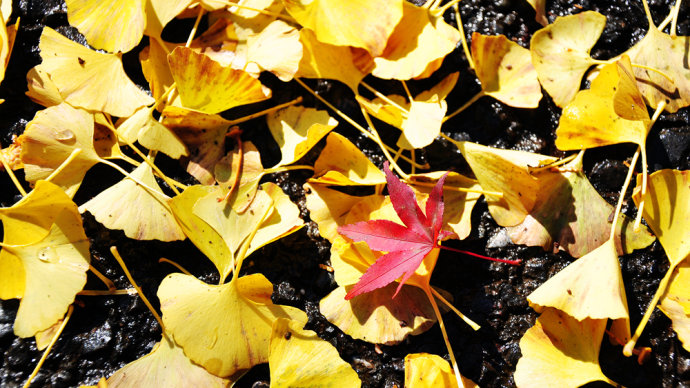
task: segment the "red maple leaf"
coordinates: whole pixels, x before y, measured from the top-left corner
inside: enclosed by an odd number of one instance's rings
[[[371,265],[345,297],[346,301],[356,296],[385,286],[402,277],[393,297],[397,295],[402,286],[414,273],[428,253],[438,247],[487,259],[515,264],[520,262],[499,259],[495,259],[468,252],[440,246],[439,242],[454,233],[442,230],[444,207],[442,197],[443,185],[448,174],[444,174],[438,181],[427,199],[425,213],[421,209],[411,188],[401,181],[390,171],[387,161],[384,166],[391,203],[404,226],[389,220],[372,220],[338,227],[338,232],[355,241],[365,241],[372,250],[388,252]]]

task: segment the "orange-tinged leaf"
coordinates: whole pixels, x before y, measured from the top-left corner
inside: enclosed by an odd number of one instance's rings
[[[32,191],[18,202],[9,208],[0,208],[0,220],[3,224],[4,242],[18,245],[36,243],[47,235],[56,219],[64,210],[72,209],[76,206],[61,188],[52,183],[44,181],[38,181]],[[8,250],[2,249],[0,253],[0,280],[0,299],[20,298],[24,295],[25,285],[25,271],[20,259]]]
[[[371,61],[365,58],[366,64],[361,64],[358,66],[355,64],[356,58],[349,47],[338,46],[332,45],[318,41],[312,31],[307,29],[300,30],[300,41],[303,46],[303,53],[296,76],[307,78],[321,78],[337,80],[347,85],[356,94],[360,82],[370,71]]]
[[[537,108],[542,97],[541,88],[537,78],[537,73],[532,63],[530,51],[509,40],[504,35],[492,36],[486,36],[475,32],[472,36],[471,50],[477,76],[481,82],[483,93],[492,97],[510,106],[521,108]]]
[[[164,110],[162,115],[163,119],[162,123],[176,134],[187,147],[191,155],[187,167],[187,172],[203,184],[210,185],[216,183],[214,172],[215,164],[223,157],[225,150],[225,138],[230,128],[230,122],[218,115],[205,113],[174,106],[167,106]]]
[[[428,8],[416,6],[409,2],[403,2],[403,16],[386,43],[385,49],[379,56],[372,52],[373,60],[375,65],[372,71],[373,76],[385,79],[391,79],[406,80],[414,78],[424,78],[429,76],[440,67],[444,57],[454,50],[460,39],[458,30],[445,23],[442,16],[433,14]]]
[[[262,274],[254,274],[235,279],[223,285],[209,285],[187,275],[171,274],[166,277],[161,284],[158,291],[165,327],[191,360],[217,376],[228,377],[268,360],[269,347],[272,323],[279,318],[286,318],[295,320],[305,324],[308,318],[305,313],[293,307],[274,305],[271,301],[273,286]]]
[[[230,382],[226,379],[215,376],[186,357],[182,349],[171,339],[164,334],[162,340],[154,345],[150,353],[124,366],[108,378],[107,383],[108,388],[127,387],[169,387],[173,388],[200,387],[220,388],[229,386]]]
[[[125,178],[118,183],[110,187],[79,207],[81,212],[87,211],[93,215],[95,219],[109,229],[123,230],[127,237],[138,240],[151,240],[170,241],[183,240],[185,236],[182,229],[177,223],[167,202],[167,198],[156,192],[151,192],[129,178]],[[131,176],[137,179],[153,189],[161,190],[148,163],[143,163],[132,172]]]
[[[301,25],[314,32],[317,39],[321,42],[338,46],[349,46],[363,48],[375,56],[380,55],[386,46],[386,42],[403,15],[403,0],[283,0],[283,4],[290,15]]]
[[[94,124],[93,115],[81,109],[74,108],[64,102],[62,104],[50,107],[38,112],[32,121],[28,123],[24,132],[20,137],[22,148],[21,157],[25,167],[26,181],[33,182],[41,179],[45,179],[59,169],[58,173],[50,180],[64,189],[69,196],[74,196],[88,170],[101,160],[93,145]],[[61,166],[75,150],[81,150],[67,166]]]
[[[581,13],[557,18],[554,23],[535,32],[530,42],[530,49],[532,60],[541,84],[551,97],[557,106],[563,107],[573,99],[580,88],[581,81],[587,69],[596,62],[590,57],[590,51],[603,32],[606,22],[606,17],[595,11],[586,11]]]
[[[125,72],[119,55],[100,53],[89,49],[68,39],[49,27],[44,27],[39,46],[43,61],[41,65],[42,69],[49,74],[51,79],[67,102],[74,106],[95,111],[102,111],[118,117],[128,117],[137,109],[143,106],[152,104],[154,100],[134,84],[128,77]]]
[[[168,56],[171,72],[177,86],[183,106],[207,113],[217,113],[237,106],[262,101],[271,97],[271,91],[264,86],[255,78],[243,71],[224,67],[204,54],[197,53],[192,48],[178,47]]]
[[[601,342],[607,323],[607,319],[587,319],[579,321],[556,309],[549,308],[538,318],[534,326],[527,331],[520,341],[520,349],[523,357],[518,361],[514,377],[516,385],[521,388],[526,387],[551,387],[555,386],[570,387],[577,387],[592,381],[604,381],[616,385],[602,373],[599,363],[599,354]]]
[[[665,110],[673,114],[679,109],[690,105],[690,71],[687,60],[688,50],[690,43],[690,36],[671,36],[660,31],[654,26],[650,26],[648,33],[644,38],[623,54],[629,56],[633,63],[647,66],[658,70],[672,78],[672,82],[656,72],[638,68],[632,69],[637,80],[637,85],[649,106],[656,108],[663,100],[667,103]]]
[[[500,226],[513,226],[522,222],[527,214],[532,210],[537,199],[537,193],[539,189],[538,181],[530,174],[529,167],[535,167],[547,163],[555,162],[556,158],[548,156],[519,151],[496,149],[469,142],[454,142],[464,156],[478,180],[483,190],[503,193],[502,197],[490,196],[486,197],[490,213]]]
[[[650,120],[644,103],[635,84],[629,59],[625,56],[618,61],[607,65],[602,68],[597,78],[593,80],[590,89],[578,92],[574,100],[564,108],[556,133],[557,137],[555,144],[560,150],[575,150],[628,142],[636,143],[644,150]],[[622,100],[629,104],[622,104]]]
[[[290,81],[297,71],[302,57],[303,48],[298,30],[281,20],[275,20],[258,34],[250,36],[247,41],[247,62],[255,62],[264,70],[271,72],[284,82]]]
[[[146,20],[144,0],[66,0],[67,16],[70,24],[74,26],[86,37],[87,41],[92,47],[110,52],[128,52],[138,44],[143,36]]]
[[[617,254],[612,240],[608,240],[604,244],[573,262],[538,288],[526,298],[533,308],[539,312],[546,307],[554,307],[581,321],[588,318],[595,319],[619,319],[628,320],[628,311],[625,290]]]
[[[385,183],[385,174],[380,170],[353,144],[345,137],[335,132],[333,132],[328,135],[326,142],[326,146],[322,151],[314,166],[314,177],[308,181],[314,183],[343,186],[356,185],[373,185]]]
[[[182,193],[169,200],[170,207],[174,216],[184,233],[197,248],[212,261],[218,270],[221,278],[225,278],[231,273],[234,263],[233,258],[233,254],[223,240],[223,237],[217,232],[207,223],[193,212],[193,208],[198,200],[208,195],[216,192],[215,186],[195,185],[189,187]]]
[[[302,330],[303,323],[293,321],[283,318],[279,318],[273,324],[268,362],[270,368],[271,386],[276,388],[289,387],[321,387],[325,388],[350,387],[356,388],[361,386],[361,382],[357,374],[348,363],[341,359],[336,348],[328,342],[319,338],[315,332],[310,330]]]
[[[601,197],[586,177],[582,169],[582,153],[577,158],[563,166],[532,172],[538,183],[537,197],[533,207],[521,224],[506,228],[513,243],[531,246],[541,246],[546,250],[556,251],[561,248],[574,257],[580,257],[603,244],[610,236],[611,223],[609,219],[615,208]],[[618,220],[614,237],[617,254],[630,254],[633,250],[644,248],[653,242],[654,238],[644,226],[635,233],[632,220],[623,214]]]
[[[15,321],[14,331],[17,336],[24,338],[30,337],[50,327],[63,317],[76,295],[86,285],[86,273],[90,263],[89,242],[82,226],[82,220],[74,203],[70,208],[64,209],[55,216],[55,222],[46,235],[34,242],[24,245],[5,239],[2,250],[19,259],[24,270],[25,286]],[[2,278],[3,282],[10,280]]]
[[[673,328],[682,344],[685,349],[690,351],[690,261],[686,260],[676,267],[665,293],[661,300],[659,307],[672,321]]]
[[[438,387],[457,388],[458,384],[453,371],[449,363],[438,355],[425,353],[413,353],[405,356],[405,387],[410,388],[429,388]],[[478,388],[478,385],[469,379],[461,376],[465,388]]]
[[[334,128],[338,125],[338,121],[329,116],[327,111],[318,110],[301,106],[291,106],[287,108],[268,115],[266,119],[271,133],[281,149],[282,157],[277,166],[283,166],[291,164],[297,161],[302,157],[315,145]]]

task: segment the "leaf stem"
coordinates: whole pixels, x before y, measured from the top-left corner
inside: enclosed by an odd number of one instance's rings
[[[443,5],[442,7],[434,9],[431,10],[431,14],[436,17],[441,17],[448,9],[454,5],[455,5],[461,1],[462,0],[453,0]]]
[[[484,191],[480,189],[475,189],[459,187],[447,185],[444,185],[443,188],[445,190],[481,194],[498,198],[503,198],[503,193],[499,192],[489,191]],[[435,187],[435,184],[427,182],[423,182],[414,180],[410,178],[409,183],[416,186],[429,187]]]
[[[615,210],[610,233],[609,240],[613,239],[615,235],[624,197],[627,190],[630,182],[638,159],[641,152],[641,148],[639,145],[631,161],[630,166],[620,193],[618,201]]]
[[[396,160],[392,158],[388,150],[379,135],[368,113],[360,103],[360,108],[361,112],[371,129],[371,133],[375,136],[375,140],[380,147],[385,156],[391,164],[396,172],[404,179],[409,179],[409,175],[404,172],[398,165]],[[402,159],[402,154],[400,154],[400,155]]]
[[[301,96],[292,100],[258,112],[236,119],[227,121],[227,125],[235,125],[266,115],[284,108],[293,105],[297,104],[302,102],[303,98]]]
[[[274,208],[271,206],[267,206],[266,210],[259,221],[246,238],[237,255],[235,256],[237,261],[233,270],[233,277],[231,281],[235,281],[239,277],[239,273],[242,265],[252,241],[264,221],[268,215]],[[224,284],[225,279],[222,275],[219,284]]]
[[[105,164],[115,169],[121,173],[127,178],[131,179],[133,181],[138,185],[142,186],[144,188],[152,194],[159,195],[168,200],[170,197],[160,191],[155,189],[140,181],[139,179],[135,178],[129,173],[118,165],[114,163],[104,159],[99,159],[100,162]]]
[[[678,17],[682,0],[677,0],[675,5],[674,6],[671,11],[672,19],[670,30],[670,36],[674,38],[677,34],[677,25]]]
[[[521,264],[521,259],[515,260],[511,260],[494,258],[478,254],[468,251],[458,249],[445,246],[439,244],[438,247],[442,249],[451,251],[487,260],[505,263],[513,265],[517,265]]]
[[[669,82],[674,83],[674,81],[672,77],[658,69],[646,65],[634,63],[631,62],[631,66],[637,68],[643,69],[649,71],[651,71],[667,79]],[[615,59],[609,60],[598,60],[592,59],[592,63],[598,65],[606,65],[617,62]]]
[[[83,290],[76,294],[78,295],[83,296],[104,296],[127,295],[136,295],[137,291],[133,288],[128,288],[126,289],[102,290]]]
[[[112,254],[115,258],[123,270],[126,276],[132,285],[136,290],[138,294],[158,322],[162,330],[165,334],[165,327],[162,320],[160,316],[153,307],[141,289],[138,285],[134,280],[132,276],[115,246],[111,246],[110,250]]]
[[[203,7],[199,7],[199,11],[194,24],[191,31],[185,44],[185,47],[190,47],[191,44],[197,31],[199,24],[204,12],[204,8]]]
[[[456,18],[456,22],[458,31],[460,32],[461,38],[462,47],[468,61],[469,67],[474,71],[475,67],[471,53],[470,49],[469,49],[465,34],[464,28],[459,10],[458,4],[456,2],[453,6]]]
[[[647,186],[648,170],[646,148],[641,145],[640,144],[642,156],[642,170],[643,178],[642,176],[641,199],[638,208],[638,212],[634,224],[633,229],[635,232],[639,231],[640,226],[645,202],[644,198],[645,198]],[[658,105],[654,114],[653,115],[647,128],[647,133],[649,133],[650,129],[658,119],[660,115],[666,107],[666,102],[662,101]]]
[[[377,97],[399,110],[403,114],[404,118],[408,116],[409,112],[408,110],[397,103],[374,88],[365,82],[363,80],[360,84],[371,92]]]
[[[281,172],[299,170],[307,170],[314,171],[314,167],[309,165],[289,165],[287,166],[279,166],[271,168],[265,169],[264,170],[264,174],[278,173]]]
[[[116,287],[113,282],[94,267],[93,267],[90,263],[89,268],[93,274],[97,276],[106,286],[108,289],[108,291],[112,291],[116,289]]]
[[[240,9],[244,9],[262,14],[268,16],[270,16],[287,21],[288,22],[293,23],[297,22],[293,18],[288,15],[283,14],[251,7],[233,2],[229,1],[224,1],[228,6],[232,7],[236,7]],[[226,11],[231,12],[229,13],[234,13],[234,11],[226,7]]]
[[[167,263],[174,266],[175,267],[183,273],[189,276],[193,276],[191,273],[178,263],[169,259],[161,257],[158,261],[160,263]]]
[[[240,178],[243,172],[244,158],[243,143],[241,139],[241,135],[242,131],[238,128],[235,128],[226,135],[234,139],[237,145],[239,157],[236,170],[231,184],[228,191],[224,197],[216,199],[218,202],[222,202],[228,200],[231,196],[237,189],[240,183]]]
[[[475,331],[480,330],[481,326],[473,321],[468,317],[463,314],[448,301],[437,291],[432,287],[431,291],[435,297],[445,304],[448,308],[454,312],[466,323]]]
[[[54,345],[64,329],[72,314],[73,310],[73,305],[70,305],[67,312],[65,317],[48,345],[39,361],[24,385],[23,388],[29,388],[33,379],[35,378],[43,364],[47,358]]]
[[[642,0],[643,5],[645,13],[646,16],[648,21],[650,30],[653,28],[657,29],[656,28],[648,5],[647,0]]]
[[[2,148],[0,145],[0,161],[15,186],[22,196],[25,197],[27,196],[27,192],[24,189],[5,158],[2,152]]]
[[[440,311],[432,294],[431,288],[428,284],[424,289],[424,290],[431,304],[440,326],[442,333],[443,338],[446,345],[454,372],[457,383],[459,388],[464,388],[464,385],[462,381],[457,362],[455,358],[454,353],[452,349]]]
[[[459,108],[452,113],[448,115],[445,116],[442,121],[445,122],[451,118],[457,115],[466,109],[470,106],[475,102],[485,95],[484,91],[483,90],[481,91],[475,95],[468,101]]]

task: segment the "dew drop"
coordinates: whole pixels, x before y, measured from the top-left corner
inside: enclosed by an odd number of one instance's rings
[[[50,262],[56,257],[56,253],[53,247],[45,247],[38,252],[38,259],[43,262],[49,263]]]
[[[71,130],[67,129],[63,129],[65,130],[56,131],[55,134],[55,139],[61,142],[67,142],[73,140],[75,137],[74,133]]]

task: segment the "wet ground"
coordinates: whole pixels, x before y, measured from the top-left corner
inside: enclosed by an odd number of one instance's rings
[[[484,387],[514,387],[512,375],[520,355],[519,339],[538,316],[526,303],[526,296],[573,260],[570,256],[506,243],[482,199],[473,210],[473,231],[466,240],[448,245],[496,257],[524,260],[520,267],[482,261],[442,252],[431,283],[452,293],[456,307],[483,327],[476,333],[452,314],[444,318],[462,373]],[[373,345],[352,339],[325,320],[318,310],[318,301],[336,287],[332,275],[317,266],[328,263],[329,243],[319,237],[316,225],[309,221],[302,186],[310,174],[300,171],[268,175],[265,179],[279,184],[299,206],[308,227],[255,253],[243,271],[264,273],[275,285],[274,302],[295,306],[306,311],[310,319],[307,327],[337,347],[343,359],[351,363],[367,387],[402,387],[404,355],[418,351],[447,355],[438,326],[397,346],[381,346],[378,352]],[[131,296],[77,297],[74,314],[32,386],[66,387],[92,383],[148,352],[160,337],[160,328],[140,299]],[[486,145],[563,156],[553,145],[560,111],[546,96],[536,110],[513,109],[486,97],[444,125],[444,132],[457,140],[471,140]],[[107,249],[116,244],[133,275],[153,302],[160,281],[174,268],[157,262],[158,257],[173,259],[207,282],[218,281],[211,263],[189,242],[165,243],[132,241],[121,232],[106,230],[88,214],[83,217],[87,235],[91,238],[92,264],[122,288],[130,286]],[[22,24],[0,96],[7,101],[0,106],[0,139],[6,147],[12,134],[20,134],[27,123],[40,108],[25,97],[25,73],[39,62],[38,39],[45,24],[77,40],[82,39],[68,26],[63,2],[55,0],[15,1],[15,17],[20,16]],[[642,366],[622,356],[621,351],[604,340],[600,360],[605,375],[627,387],[690,387],[690,354],[682,348],[665,315],[655,311],[638,345],[652,347],[652,358]],[[547,1],[547,19],[593,9],[609,17],[605,32],[592,52],[594,58],[607,59],[620,53],[644,36],[647,28],[641,1]],[[531,35],[541,26],[534,21],[534,11],[522,0],[485,1],[465,0],[459,4],[466,33],[504,34],[527,48]],[[637,324],[669,265],[658,242],[645,249],[620,258],[633,327]],[[664,168],[690,169],[690,109],[685,108],[674,114],[663,114],[648,136],[649,172]],[[16,338],[11,329],[19,301],[0,301],[0,387],[21,386],[40,357],[33,340]],[[624,164],[635,151],[634,146],[620,145],[586,152],[585,173],[602,196],[614,205],[628,168]],[[451,54],[431,82],[411,82],[412,95],[451,72],[460,71],[460,81],[448,100],[450,112],[481,90],[460,49]],[[449,144],[440,140],[417,155],[434,168],[470,172],[460,154]],[[309,81],[310,85],[354,119],[360,118],[351,91],[335,82]],[[244,137],[259,146],[265,167],[280,160],[264,121],[256,119],[245,126]],[[75,200],[80,204],[121,178],[112,168],[96,166],[89,172]],[[276,96],[265,107],[303,94],[307,106],[321,106],[296,84],[284,84],[272,77],[261,77]],[[343,124],[336,130],[347,136],[380,166],[384,159],[374,144]],[[268,367],[263,365],[255,367],[236,384],[241,387],[268,387]],[[3,173],[0,177],[0,205],[9,206],[18,199],[11,183]],[[136,82],[143,83],[135,52],[124,55],[126,69]],[[671,1],[649,1],[656,23],[667,15]],[[682,8],[678,34],[690,35],[690,13],[687,5]],[[190,183],[174,160],[163,160],[166,170],[179,179]],[[399,84],[366,79],[381,91],[398,91]],[[253,106],[227,112],[230,118],[261,109]],[[635,205],[629,200],[623,208],[627,215],[634,216]],[[87,288],[102,287],[97,279],[89,277]],[[318,149],[305,156],[304,164],[315,160]],[[396,134],[381,126],[384,139]],[[455,23],[451,11],[445,20]],[[172,41],[176,32],[166,31]]]

